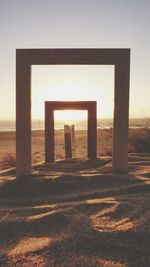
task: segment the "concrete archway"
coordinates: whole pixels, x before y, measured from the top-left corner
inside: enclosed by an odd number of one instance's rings
[[[45,101],[45,148],[46,162],[50,162],[54,160],[54,111],[57,110],[68,110],[66,109],[73,110],[87,110],[88,112],[88,138],[87,142],[88,146],[88,157],[91,158],[96,158],[97,154],[97,118],[96,101]]]
[[[115,89],[114,108],[113,141],[113,160],[112,158],[113,171],[117,173],[126,173],[128,170],[128,128],[129,106],[129,83],[130,61],[130,49],[17,49],[16,52],[16,173],[17,177],[28,176],[31,172],[31,66],[34,65],[86,65],[115,65]]]

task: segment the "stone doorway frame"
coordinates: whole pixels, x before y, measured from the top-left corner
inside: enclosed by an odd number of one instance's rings
[[[114,103],[114,112],[113,135],[113,151],[112,164],[113,172],[118,173],[128,173],[128,132],[129,110],[129,90],[130,56],[130,49],[120,49],[110,48],[106,49],[92,48],[83,48],[79,49],[17,49],[16,52],[16,177],[30,176],[31,172],[31,66],[34,65],[115,65],[115,83],[114,88],[115,92]]]
[[[96,158],[97,154],[97,108],[96,101],[45,101],[45,159],[46,163],[54,161],[54,111],[57,110],[87,110],[88,112],[88,125],[87,150],[88,154],[87,152],[89,158]]]

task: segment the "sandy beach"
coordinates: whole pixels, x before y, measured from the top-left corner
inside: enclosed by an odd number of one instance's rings
[[[15,132],[0,132],[0,160],[1,168],[3,168],[2,165],[6,162],[6,158],[8,158],[11,156],[15,158]],[[45,160],[45,148],[44,131],[40,130],[36,130],[38,131],[32,131],[32,162],[35,163],[40,162]],[[105,129],[103,130],[99,129],[97,135],[97,154],[98,156],[108,154],[111,152],[112,148],[112,129]],[[76,133],[76,149],[75,156],[76,158],[80,158],[87,157],[87,131],[85,130],[77,130]],[[64,131],[62,130],[55,130],[55,159],[58,160],[63,159],[65,158],[64,145]]]
[[[0,132],[0,168],[3,169],[7,167],[11,166],[11,160],[15,162],[15,132]],[[101,128],[103,129],[98,129],[97,134],[97,157],[103,156],[112,155],[112,128]],[[32,163],[34,164],[45,160],[45,139],[43,130],[36,130],[32,132]],[[141,149],[137,143],[141,141],[141,136],[144,136],[146,140],[150,134],[148,128],[129,128],[129,143],[128,147],[129,153],[138,152],[149,152],[149,143],[142,148]],[[87,130],[76,130],[75,135],[75,141],[76,139],[75,145],[76,149],[75,150],[75,158],[83,158],[87,157]],[[64,132],[61,128],[61,130],[55,130],[55,160],[60,160],[65,159],[64,142]],[[8,166],[7,166],[6,162],[8,161]],[[137,140],[134,138],[137,137]]]
[[[150,153],[137,153],[133,152],[129,154],[129,174],[123,175],[117,175],[112,173],[111,168],[112,167],[110,154],[112,139],[112,129],[106,129],[98,133],[98,154],[106,155],[93,160],[85,158],[86,150],[86,140],[84,131],[76,133],[78,153],[76,159],[63,160],[63,131],[57,131],[56,138],[56,153],[58,161],[48,165],[44,165],[44,137],[43,132],[39,131],[33,132],[32,149],[34,166],[33,167],[33,175],[28,178],[20,180],[15,180],[15,168],[7,169],[1,168],[0,179],[0,266],[5,267],[19,266],[58,267],[150,267],[150,230],[149,226],[150,216]],[[15,133],[0,133],[1,164],[4,163],[5,154],[9,153],[14,155],[15,151]],[[132,129],[130,133],[131,136],[135,135]]]

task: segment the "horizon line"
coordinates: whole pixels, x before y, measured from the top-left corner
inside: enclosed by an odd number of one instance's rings
[[[129,119],[150,119],[150,116],[144,116],[142,117],[129,117]],[[112,119],[111,120],[115,119],[112,117],[105,117],[107,118],[103,117],[97,117],[97,119],[101,119],[103,120],[107,119],[105,120],[110,119],[108,120]],[[43,121],[46,119],[42,118],[34,118],[30,120],[33,121],[33,120],[36,121]],[[7,119],[9,118],[5,119],[1,119],[0,117],[0,121],[16,121],[16,119]],[[86,118],[84,119],[72,119],[75,121],[79,121],[88,120]],[[64,120],[62,119],[54,119],[57,121],[65,121],[65,118]]]

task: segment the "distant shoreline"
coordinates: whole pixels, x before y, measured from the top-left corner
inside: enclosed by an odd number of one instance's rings
[[[129,127],[132,128],[145,128],[150,127],[150,119],[144,118],[130,118],[129,123]],[[0,132],[15,132],[15,124],[16,124],[15,120],[0,120]],[[113,119],[99,119],[98,117],[97,122],[97,128],[104,129],[108,129],[113,127]],[[35,130],[44,130],[44,120],[32,120],[32,131]],[[76,130],[86,130],[87,128],[87,121],[85,120],[79,120],[72,123],[75,125]],[[55,129],[59,130],[64,128],[64,124],[68,124],[66,122],[62,121],[57,121],[56,119],[55,124]]]
[[[0,128],[0,133],[16,133],[16,129],[12,130],[11,128],[11,130],[7,129],[9,130],[1,130]],[[140,127],[137,126],[133,127],[129,127],[129,129],[149,129],[150,127],[145,127],[147,126],[143,127],[142,126]],[[107,129],[105,130],[113,129],[113,127],[97,127],[97,131],[99,129],[103,130]],[[31,132],[43,132],[46,130],[44,129],[31,129]],[[87,131],[87,128],[76,128],[76,131]],[[63,128],[55,128],[55,131],[63,131]]]

